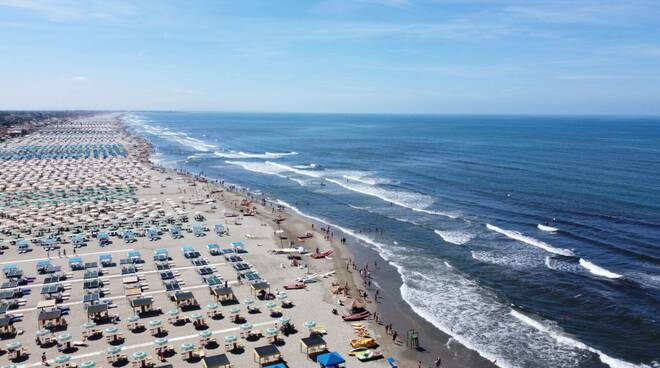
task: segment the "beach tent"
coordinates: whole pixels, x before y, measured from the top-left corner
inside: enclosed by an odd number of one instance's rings
[[[69,259],[69,265],[72,270],[79,270],[84,268],[83,264],[82,259],[81,257],[72,257],[70,258]]]
[[[214,243],[210,243],[212,244],[208,244],[207,247],[209,251],[210,254],[216,256],[214,255],[219,255],[222,253],[218,244]]]
[[[112,266],[112,258],[111,254],[107,253],[106,254],[102,254],[98,256],[99,260],[100,264],[105,267]]]
[[[215,224],[214,227],[214,231],[219,235],[223,234],[225,231],[225,229],[223,225],[219,224]]]
[[[109,234],[106,232],[99,232],[97,236],[98,241],[100,246],[103,246],[110,243]]]
[[[227,368],[231,367],[228,357],[224,354],[217,354],[219,355],[205,356],[203,359],[203,368]]]
[[[138,251],[129,251],[128,254],[128,258],[135,259],[141,259],[141,253]]]
[[[193,234],[197,237],[205,236],[204,235],[204,230],[201,224],[193,224],[192,227]]]
[[[51,264],[50,260],[38,260],[36,266],[37,271],[42,271],[49,267]]]
[[[239,241],[240,242],[232,242],[231,245],[232,249],[237,252],[244,249],[244,245],[243,243]]]
[[[339,367],[344,365],[345,360],[339,353],[335,352],[331,352],[323,354],[317,356],[317,361],[320,365],[320,367]]]
[[[150,228],[146,230],[147,235],[149,239],[149,240],[154,241],[159,239],[157,229],[153,228]]]
[[[82,236],[77,234],[78,235],[73,235],[71,238],[72,243],[75,245],[80,245],[84,244],[85,240],[86,239]]]
[[[391,368],[398,368],[398,364],[397,366],[395,359],[391,357],[388,357],[386,360]]]

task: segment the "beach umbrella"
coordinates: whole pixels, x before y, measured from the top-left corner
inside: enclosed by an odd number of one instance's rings
[[[287,293],[279,293],[277,296],[278,299],[283,300],[287,299],[288,297]]]
[[[35,332],[35,336],[40,337],[42,337],[47,336],[51,334],[51,331],[50,331],[46,329],[40,329]]]
[[[219,305],[215,303],[210,303],[212,304],[209,304],[205,307],[209,310],[214,310],[218,309]]]
[[[172,309],[168,311],[168,313],[170,316],[175,317],[179,315],[180,314],[180,310],[176,309]]]
[[[168,343],[168,339],[166,338],[158,338],[154,340],[154,344],[158,346],[163,346],[167,344]]]
[[[131,316],[130,315],[127,319],[127,321],[133,323],[133,322],[137,322],[140,318],[139,316],[135,315]]]
[[[316,326],[316,322],[311,320],[307,320],[309,321],[305,321],[303,325],[307,328],[314,328]]]
[[[286,324],[290,322],[290,318],[286,317],[280,317],[278,320],[279,323],[282,324]]]
[[[56,357],[55,357],[54,361],[57,363],[61,364],[62,363],[66,363],[70,361],[71,359],[71,355],[65,354],[64,355],[60,355]]]
[[[96,323],[92,322],[87,322],[82,325],[81,326],[82,329],[90,329],[96,327]]]
[[[11,351],[19,349],[22,347],[22,343],[18,341],[14,341],[7,344],[6,345],[6,349]]]
[[[122,351],[122,346],[111,346],[107,348],[106,351],[109,354],[113,354],[111,355],[117,354]]]
[[[143,360],[147,358],[147,353],[143,351],[135,351],[131,356],[132,359],[135,360]]]
[[[194,348],[195,350],[195,345],[191,343],[184,343],[180,345],[180,350],[183,352],[188,352],[193,350]]]
[[[161,327],[162,323],[162,321],[160,320],[151,320],[150,322],[149,320],[148,326],[151,328],[156,328]]]
[[[237,336],[233,335],[229,335],[224,337],[224,341],[228,343],[232,343],[238,340]]]
[[[203,315],[198,313],[194,313],[190,315],[190,319],[195,320],[201,320],[203,317]]]
[[[241,330],[249,330],[253,327],[251,323],[243,323],[245,324],[241,324],[240,327]]]
[[[255,301],[251,298],[245,298],[243,301],[244,304],[249,305],[253,304]]]
[[[265,330],[266,334],[271,336],[279,333],[279,331],[278,329],[273,327],[270,327]]]
[[[60,334],[62,335],[57,336],[57,341],[61,343],[64,343],[69,342],[72,340],[72,336],[70,334],[66,333],[64,334]]]
[[[17,365],[15,364],[5,364],[7,365],[2,365],[1,368],[17,368]]]
[[[96,366],[96,362],[91,360],[83,362],[79,366],[79,368],[95,368]]]
[[[118,328],[114,326],[110,326],[103,331],[108,334],[116,334],[118,330]]]
[[[207,338],[213,335],[212,331],[209,330],[199,331],[198,335],[203,338]]]
[[[272,302],[268,302],[265,304],[266,308],[271,309],[276,307],[277,305],[276,303]]]
[[[240,308],[238,307],[233,307],[230,309],[230,313],[233,314],[238,314],[240,312]]]

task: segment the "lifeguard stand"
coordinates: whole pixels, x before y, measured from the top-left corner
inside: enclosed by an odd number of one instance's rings
[[[411,329],[407,331],[406,347],[407,346],[412,349],[418,349],[419,347],[419,341],[418,332],[413,329]]]

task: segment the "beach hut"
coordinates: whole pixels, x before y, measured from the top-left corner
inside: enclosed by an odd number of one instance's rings
[[[217,302],[222,304],[226,304],[233,303],[237,301],[237,299],[231,287],[217,286],[213,286],[215,287],[210,287],[212,295],[215,297]]]
[[[205,235],[204,231],[204,227],[200,224],[193,224],[192,227],[192,231],[194,236],[199,237],[201,237]]]
[[[270,293],[270,286],[268,282],[264,281],[258,281],[251,284],[251,292],[255,295],[259,295],[262,299],[266,296],[265,295]]]
[[[171,236],[175,239],[183,238],[180,227],[176,226],[172,226],[169,230]]]
[[[207,245],[207,249],[208,248],[210,254],[213,256],[221,255],[222,253],[222,252],[218,244],[214,243],[211,243]]]
[[[317,361],[320,365],[320,367],[325,368],[333,368],[344,367],[345,360],[339,353],[335,352],[328,352],[330,353],[321,354],[317,356]]]
[[[260,368],[267,364],[279,362],[281,359],[281,354],[279,350],[276,346],[271,344],[272,345],[267,345],[259,347],[254,347],[254,356],[255,360],[259,365]]]
[[[327,351],[327,344],[325,340],[321,336],[317,335],[313,335],[308,337],[302,338],[300,340],[300,346],[301,352],[304,352],[308,358],[321,353]]]
[[[205,356],[202,361],[202,368],[230,368],[231,366],[230,362],[226,354],[216,354],[218,355]]]
[[[222,236],[225,232],[225,228],[223,225],[219,224],[215,224],[213,227],[215,232],[218,236]]]
[[[192,292],[188,291],[177,291],[174,295],[174,300],[177,306],[177,308],[181,308],[194,307],[198,306],[198,303],[194,296]]]
[[[130,300],[130,304],[132,308],[134,313],[145,313],[149,312],[153,310],[153,299],[149,297],[141,297]]]

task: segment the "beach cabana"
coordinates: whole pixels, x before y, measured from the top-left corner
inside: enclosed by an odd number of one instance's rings
[[[111,254],[107,253],[105,254],[101,254],[98,258],[101,265],[101,266],[106,267],[111,267],[114,265]]]
[[[339,353],[335,352],[328,352],[330,353],[321,354],[317,356],[317,361],[320,365],[320,367],[325,368],[333,368],[344,367],[345,360]]]
[[[135,314],[136,310],[140,310],[136,313],[145,313],[151,311],[153,307],[153,299],[149,297],[141,297],[139,298],[131,299],[130,304]]]
[[[181,229],[177,226],[171,226],[169,230],[171,236],[175,239],[183,238],[181,231]]]
[[[265,294],[269,294],[270,292],[270,286],[268,282],[264,281],[258,281],[251,284],[251,290],[254,295],[259,295],[263,297]]]
[[[214,243],[211,243],[207,245],[207,249],[208,248],[210,254],[214,256],[223,254],[218,244]]]
[[[51,264],[50,260],[46,259],[47,260],[41,260],[37,261],[36,266],[37,271],[41,273],[46,271],[49,266],[51,266]]]
[[[238,241],[239,242],[233,242],[230,244],[232,249],[237,253],[240,253],[244,251],[244,245],[242,242]]]
[[[153,228],[149,228],[146,230],[146,234],[149,240],[151,241],[155,241],[159,239],[159,234],[157,229]]]
[[[81,257],[70,257],[68,263],[70,268],[74,271],[78,270],[82,270],[84,269],[84,265],[83,261]]]
[[[205,235],[204,232],[204,227],[200,224],[195,224],[193,225],[192,226],[192,231],[195,237],[201,237]]]
[[[132,230],[124,230],[122,234],[122,239],[127,243],[129,243],[135,241],[135,235]]]
[[[181,248],[185,258],[189,259],[193,259],[198,257],[201,255],[194,247],[190,246],[185,246]]]
[[[128,254],[128,258],[134,263],[139,263],[142,261],[141,254],[139,251],[129,251]]]
[[[198,306],[198,303],[194,296],[192,292],[188,291],[177,291],[174,295],[174,300],[176,304],[177,308],[184,308],[189,307]]]
[[[327,351],[327,343],[323,338],[318,335],[313,335],[308,337],[302,338],[300,340],[300,344],[301,352],[305,353],[307,357]]]
[[[99,246],[103,247],[109,244],[110,244],[110,237],[108,233],[106,232],[100,232],[97,234],[97,238],[99,245]]]
[[[0,317],[0,335],[4,336],[7,335],[13,335],[17,332],[15,327],[13,324],[13,318],[5,315],[5,316]]]
[[[231,366],[228,357],[224,354],[216,354],[218,355],[205,356],[202,361],[202,368],[230,368]]]
[[[255,360],[259,365],[260,368],[267,364],[279,362],[281,359],[281,354],[278,348],[274,345],[267,345],[263,346],[254,348],[254,356]]]
[[[216,234],[219,236],[223,235],[225,232],[225,228],[223,225],[219,224],[215,224],[213,227]]]
[[[83,246],[85,243],[85,239],[82,235],[78,234],[76,234],[71,236],[71,242],[77,247]]]
[[[51,328],[63,326],[67,326],[66,320],[62,316],[61,310],[57,309],[53,309],[49,310],[40,310],[38,317],[38,326],[41,328]]]
[[[108,305],[104,303],[100,303],[96,304],[91,304],[86,307],[87,311],[87,319],[90,320],[96,321],[108,318]]]
[[[215,287],[211,287],[211,292],[219,303],[224,303],[235,302],[237,299],[231,287],[217,286]]]

